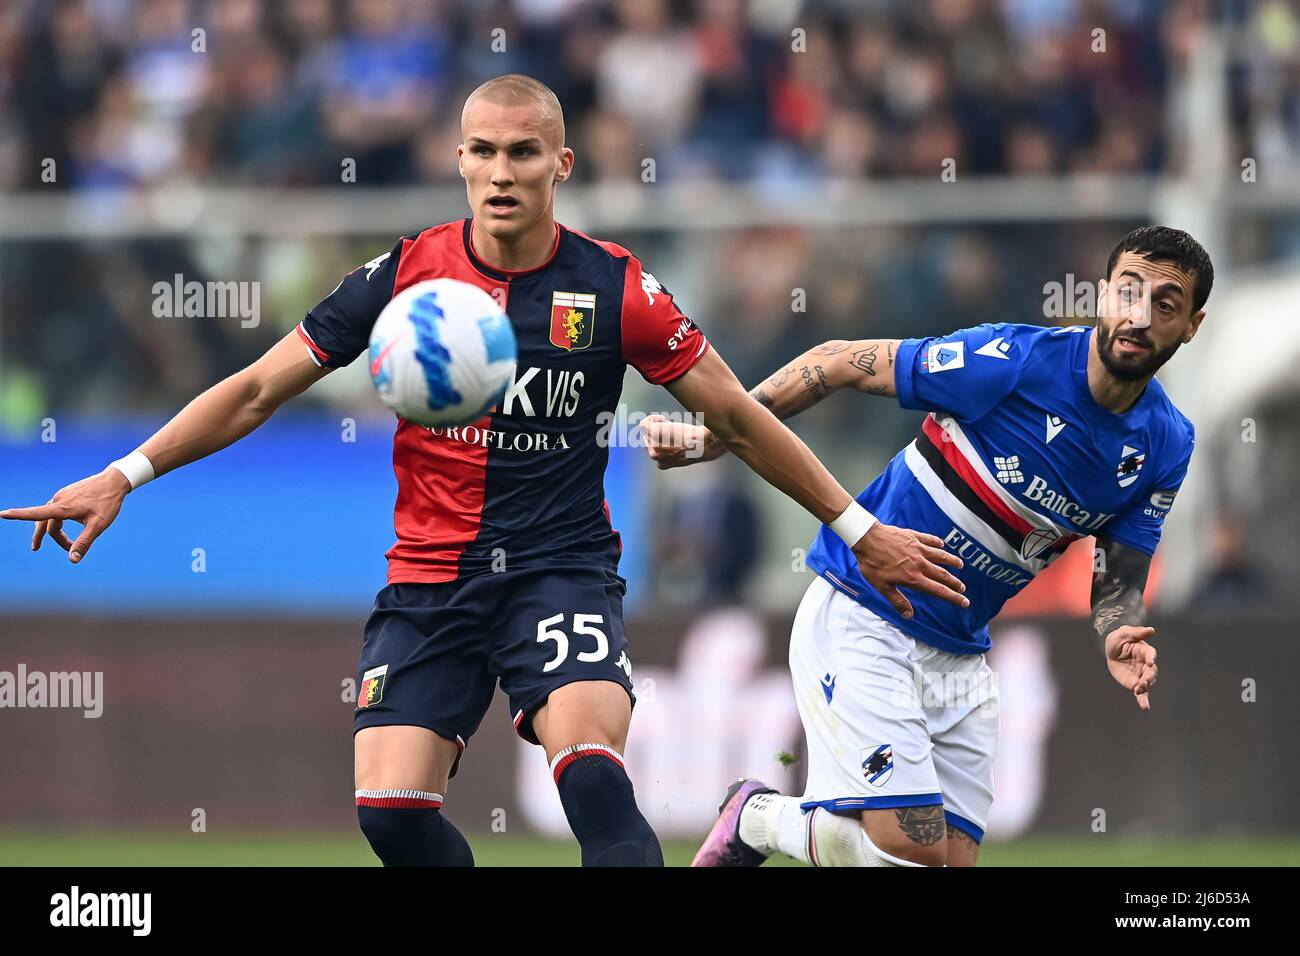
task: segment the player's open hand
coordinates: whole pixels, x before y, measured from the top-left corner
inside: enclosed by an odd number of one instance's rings
[[[641,424],[643,440],[651,459],[663,470],[715,459],[726,451],[726,447],[705,426],[669,421],[664,415],[654,414],[645,418]]]
[[[46,534],[68,553],[72,563],[79,563],[94,541],[115,519],[131,486],[125,476],[115,468],[106,468],[103,472],[77,482],[58,491],[45,506],[0,510],[0,518],[11,520],[32,520],[36,522],[31,545],[33,551],[38,550]],[[70,541],[62,528],[65,519],[83,524],[83,530],[75,541]]]
[[[969,600],[964,597],[965,586],[947,568],[961,568],[963,563],[956,555],[944,549],[942,540],[936,536],[878,523],[852,547],[860,569],[867,581],[888,600],[904,618],[911,618],[914,612],[911,604],[899,588],[906,588],[932,595],[962,607],[969,607]]]
[[[1106,637],[1105,646],[1108,669],[1116,681],[1134,693],[1138,706],[1145,711],[1150,710],[1148,692],[1157,680],[1156,648],[1147,642],[1156,633],[1152,627],[1124,625],[1110,632]]]

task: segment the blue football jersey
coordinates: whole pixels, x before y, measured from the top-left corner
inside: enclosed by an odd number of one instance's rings
[[[856,499],[883,522],[936,535],[965,562],[956,575],[966,585],[970,606],[964,609],[916,591],[908,592],[915,616],[907,621],[862,577],[850,548],[824,525],[810,550],[808,565],[837,588],[917,639],[953,653],[983,653],[990,645],[987,625],[1005,603],[1078,538],[1098,535],[1153,555],[1165,518],[1186,473],[1194,442],[1194,429],[1154,378],[1131,409],[1116,415],[1094,401],[1086,379],[1092,332],[1088,327],[1054,328],[1009,324],[987,324],[940,337],[903,340],[896,354],[896,387],[901,406],[928,412],[918,435]]]

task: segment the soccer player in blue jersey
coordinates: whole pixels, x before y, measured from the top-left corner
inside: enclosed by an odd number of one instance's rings
[[[1095,328],[989,324],[927,339],[831,341],[808,352],[750,392],[779,418],[789,418],[846,385],[927,413],[918,435],[856,499],[881,520],[931,532],[964,561],[961,577],[971,604],[963,608],[917,596],[914,616],[906,619],[862,580],[842,542],[822,527],[807,560],[817,574],[797,610],[790,645],[791,672],[810,757],[804,796],[782,796],[754,779],[739,781],[726,793],[718,819],[696,858],[696,866],[757,865],[776,851],[816,865],[974,865],[992,800],[992,768],[997,735],[996,686],[983,656],[990,646],[988,623],[1005,603],[1077,538],[1096,536],[1098,552],[1092,592],[1092,624],[1109,672],[1145,711],[1157,671],[1142,599],[1150,561],[1193,452],[1194,430],[1153,376],[1199,329],[1214,276],[1206,251],[1184,231],[1153,225],[1125,234],[1109,258]],[[663,469],[717,457],[726,447],[698,426],[672,426],[653,418],[647,424],[650,454]],[[703,442],[706,455],[686,458],[682,448]]]
[[[373,323],[393,296],[421,280],[450,276],[492,294],[510,315],[519,349],[517,372],[499,407],[468,427],[430,429],[399,420],[392,457],[399,486],[387,585],[375,598],[360,656],[354,742],[355,798],[361,830],[387,865],[459,865],[473,862],[469,844],[442,811],[444,797],[498,684],[510,700],[512,723],[522,738],[543,748],[585,865],[662,865],[659,842],[638,809],[623,760],[632,709],[631,657],[621,610],[626,581],[617,573],[621,544],[602,494],[608,451],[599,427],[616,408],[629,364],[698,415],[731,451],[845,538],[856,571],[904,614],[912,611],[900,588],[965,605],[964,586],[948,571],[962,564],[938,539],[878,522],[844,490],[800,441],[749,395],[670,294],[629,250],[561,226],[554,218],[555,191],[573,170],[574,154],[565,144],[563,114],[553,91],[527,76],[507,75],[484,83],[465,101],[458,157],[472,216],[410,235],[350,274],[261,360],[203,393],[137,450],[93,476],[60,490],[48,505],[0,511],[0,518],[35,520],[33,551],[47,534],[78,563],[119,513],[127,493],[146,481],[220,450],[262,425],[280,405],[365,351]],[[85,525],[74,542],[61,530],[65,520]]]

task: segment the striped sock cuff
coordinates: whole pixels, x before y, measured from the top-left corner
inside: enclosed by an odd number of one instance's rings
[[[815,829],[816,818],[818,811],[825,812],[821,807],[814,807],[806,816],[806,833],[805,848],[809,863],[815,867],[822,867],[822,863],[818,858]]]
[[[384,789],[380,790],[355,790],[356,806],[394,809],[398,808],[405,809],[411,808],[440,809],[444,798],[441,794],[410,789]]]
[[[550,767],[554,779],[557,784],[563,772],[571,763],[588,756],[604,756],[616,763],[620,768],[624,768],[623,758],[613,748],[603,744],[595,743],[585,743],[574,745],[566,748],[557,753],[551,762]]]

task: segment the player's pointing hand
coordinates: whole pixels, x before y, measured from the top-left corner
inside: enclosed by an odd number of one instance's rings
[[[36,522],[32,540],[32,551],[39,550],[42,540],[47,534],[68,553],[73,564],[78,563],[85,555],[94,541],[115,519],[131,486],[122,472],[114,468],[107,468],[102,472],[60,489],[46,505],[0,511],[0,518],[11,520],[31,520]],[[65,519],[83,524],[83,532],[71,542],[62,529]]]
[[[1154,627],[1125,625],[1110,632],[1106,637],[1105,646],[1108,669],[1117,682],[1134,693],[1138,706],[1145,711],[1150,710],[1148,692],[1157,679],[1156,648],[1147,642],[1155,634]]]
[[[925,593],[963,607],[969,606],[969,600],[964,597],[965,585],[947,569],[963,567],[960,558],[944,549],[942,540],[935,536],[877,522],[852,548],[864,578],[884,596],[903,617],[912,618],[913,607],[899,588],[907,588]]]

